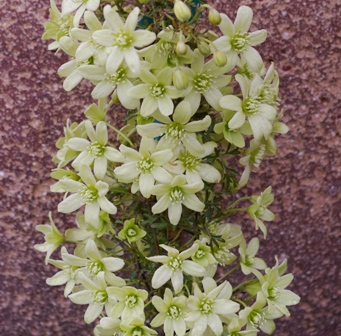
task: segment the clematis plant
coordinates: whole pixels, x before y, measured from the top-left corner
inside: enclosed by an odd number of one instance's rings
[[[256,49],[267,37],[266,30],[250,31],[253,12],[250,7],[240,6],[233,24],[226,13],[220,13],[203,0],[128,1],[82,0],[62,0],[61,11],[51,0],[50,19],[45,25],[44,39],[53,39],[48,48],[66,53],[71,59],[59,67],[58,74],[65,78],[64,89],[70,91],[85,79],[93,85],[91,96],[95,101],[84,110],[85,120],[79,123],[67,121],[63,136],[56,142],[57,152],[53,159],[57,166],[50,175],[57,180],[50,190],[64,195],[58,206],[58,212],[69,214],[80,209],[75,218],[76,226],[63,232],[55,224],[49,212],[50,224],[38,225],[36,229],[44,235],[45,242],[36,244],[35,249],[46,253],[45,262],[56,267],[56,274],[46,280],[50,286],[65,286],[64,295],[75,304],[87,305],[84,316],[85,323],[96,322],[94,335],[147,336],[151,335],[182,336],[256,335],[261,332],[271,335],[276,329],[275,319],[291,315],[288,307],[299,303],[300,297],[287,288],[293,280],[293,274],[286,274],[287,260],[269,267],[270,261],[259,257],[262,236],[267,237],[267,225],[276,217],[269,208],[274,200],[271,186],[250,196],[238,197],[237,192],[247,184],[254,169],[260,166],[265,158],[276,154],[276,134],[285,134],[289,129],[281,120],[283,113],[279,108],[279,78],[274,65],[265,63]],[[254,237],[244,234],[245,222],[239,226],[235,213],[245,213],[257,231]],[[121,128],[110,121],[120,108],[123,124]],[[60,252],[62,259],[50,259],[55,252]],[[219,27],[214,33],[210,25]],[[209,24],[202,27],[207,16]]]

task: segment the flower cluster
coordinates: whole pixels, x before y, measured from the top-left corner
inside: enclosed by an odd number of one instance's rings
[[[46,282],[52,286],[65,285],[64,293],[73,303],[87,305],[84,319],[87,324],[99,319],[94,335],[146,336],[158,334],[183,336],[218,335],[256,335],[261,331],[271,335],[275,329],[274,319],[290,314],[287,307],[299,303],[299,297],[287,288],[294,277],[286,273],[286,261],[269,268],[264,260],[257,256],[260,238],[245,239],[241,226],[229,222],[228,218],[239,211],[247,213],[266,238],[267,230],[265,223],[274,220],[274,215],[268,208],[274,200],[271,186],[259,195],[236,198],[234,193],[247,183],[253,169],[259,167],[264,158],[276,154],[275,133],[287,133],[288,128],[280,119],[278,92],[279,79],[273,63],[267,68],[255,47],[264,42],[268,33],[264,30],[249,32],[253,14],[251,7],[241,6],[234,22],[202,1],[167,0],[163,2],[138,0],[135,5],[121,1],[108,2],[100,0],[62,0],[61,13],[51,0],[50,20],[45,24],[44,39],[54,39],[48,49],[65,52],[71,59],[59,68],[58,74],[65,78],[63,88],[69,92],[84,79],[93,83],[92,98],[96,101],[85,110],[86,119],[79,124],[68,121],[62,138],[57,141],[58,152],[53,159],[57,166],[50,175],[58,181],[51,187],[52,191],[65,194],[57,208],[60,213],[72,213],[79,209],[76,218],[77,228],[67,229],[64,234],[56,228],[50,213],[50,224],[40,225],[36,229],[45,234],[45,243],[35,245],[36,249],[46,253],[46,262],[61,269]],[[108,121],[116,105],[127,109],[124,128],[118,129]],[[219,28],[219,34],[198,27],[206,11],[210,23]],[[49,258],[64,242],[75,246],[71,254],[62,246],[60,261]],[[239,268],[245,279],[233,288],[230,280],[231,274]],[[230,159],[237,154],[244,169],[239,176]]]

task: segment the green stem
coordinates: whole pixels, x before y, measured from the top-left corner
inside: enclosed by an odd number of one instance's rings
[[[239,265],[241,264],[237,264],[236,266],[231,269],[231,270],[226,273],[216,281],[218,283],[219,282],[232,273],[241,266]]]
[[[119,130],[113,126],[109,123],[108,122],[106,123],[109,128],[110,128],[122,137],[123,137],[125,141],[127,141],[134,149],[134,145],[132,141],[124,134]]]

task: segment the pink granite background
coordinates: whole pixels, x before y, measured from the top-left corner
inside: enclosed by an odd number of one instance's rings
[[[262,249],[262,255],[271,264],[271,255],[289,258],[289,270],[295,274],[295,279],[290,288],[302,297],[301,304],[292,308],[292,318],[278,320],[275,336],[322,336],[341,335],[340,275],[341,179],[341,71],[340,67],[341,29],[341,0],[221,0],[216,2],[218,9],[234,17],[239,5],[249,5],[255,10],[253,30],[264,28],[270,33],[268,39],[259,50],[268,61],[274,61],[280,74],[282,106],[287,110],[284,120],[290,127],[291,133],[278,139],[279,152],[276,158],[267,159],[250,187],[249,192],[259,193],[271,183],[275,194],[275,202],[271,209],[276,213],[276,220],[269,225],[269,237]],[[84,83],[70,93],[62,91],[62,81],[56,73],[59,66],[66,61],[65,57],[47,51],[47,43],[40,40],[43,22],[48,18],[49,0],[2,0],[0,6],[0,197],[0,336],[53,336],[92,335],[92,327],[84,324],[82,318],[85,307],[75,305],[63,298],[63,288],[50,288],[45,283],[45,278],[54,274],[53,267],[44,265],[44,255],[32,249],[35,243],[42,242],[42,238],[35,230],[35,225],[47,222],[48,211],[54,211],[61,198],[48,192],[52,181],[48,175],[54,166],[50,160],[55,150],[54,143],[60,137],[67,118],[81,119],[85,107],[90,103],[89,88]],[[60,215],[57,224],[65,228],[68,222]]]

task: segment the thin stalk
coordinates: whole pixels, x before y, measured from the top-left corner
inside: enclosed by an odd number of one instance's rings
[[[119,130],[113,126],[109,123],[108,122],[106,123],[109,128],[110,128],[122,137],[123,137],[125,141],[127,141],[134,149],[134,145],[132,141],[124,134]]]
[[[226,273],[216,281],[218,283],[219,282],[232,273],[240,267],[240,264],[237,264],[236,266],[231,269],[231,270]]]

